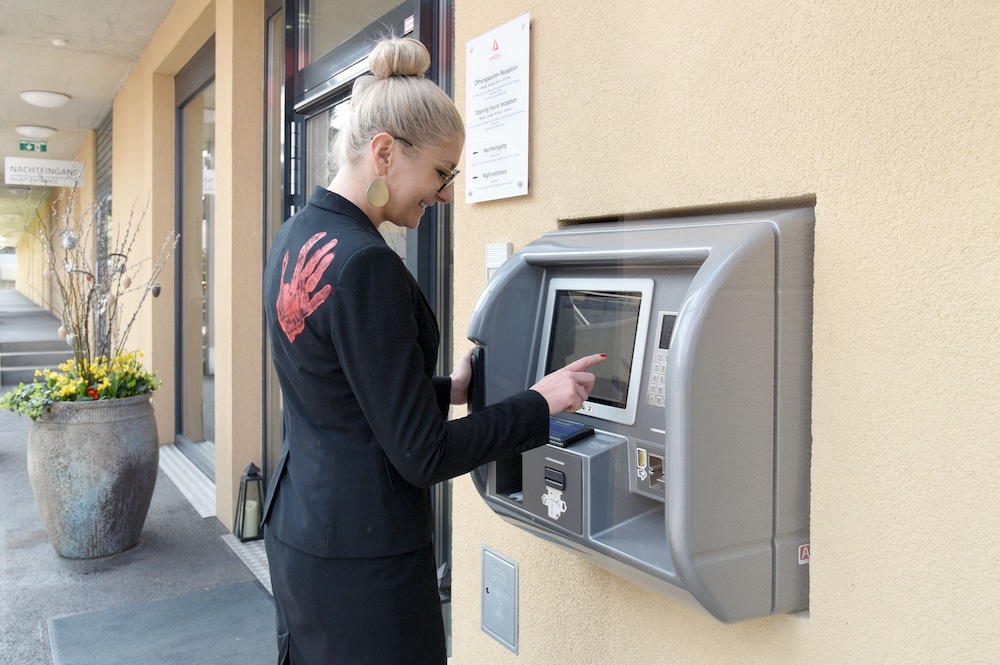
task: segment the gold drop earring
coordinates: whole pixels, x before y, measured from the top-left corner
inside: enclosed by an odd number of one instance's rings
[[[370,205],[375,208],[381,208],[385,206],[389,199],[389,193],[387,185],[382,176],[377,176],[370,184],[367,189],[366,194],[367,200]]]

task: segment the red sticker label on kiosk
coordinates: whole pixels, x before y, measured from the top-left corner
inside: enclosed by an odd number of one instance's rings
[[[810,544],[799,545],[798,552],[798,563],[801,565],[808,564],[810,557]]]

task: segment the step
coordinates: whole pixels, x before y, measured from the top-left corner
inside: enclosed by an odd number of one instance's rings
[[[35,371],[38,368],[4,368],[0,370],[0,385],[7,386],[16,386],[22,383],[28,384],[36,380]]]
[[[0,385],[16,385],[22,382],[27,383],[35,381],[35,369],[55,369],[60,364],[65,362],[73,356],[72,351],[63,340],[32,340],[28,341],[5,342],[0,343]]]
[[[73,352],[64,345],[62,350],[34,351],[7,353],[0,353],[0,369],[11,367],[55,367],[73,357]]]
[[[62,339],[35,339],[37,340],[17,341],[0,341],[0,356],[10,353],[19,353],[37,351],[69,351],[69,345]]]

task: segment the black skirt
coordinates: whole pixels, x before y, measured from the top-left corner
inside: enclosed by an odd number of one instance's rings
[[[380,558],[320,558],[303,553],[282,543],[265,527],[265,541],[276,611],[279,665],[404,665],[444,665],[447,661],[444,630],[432,545],[410,553]]]

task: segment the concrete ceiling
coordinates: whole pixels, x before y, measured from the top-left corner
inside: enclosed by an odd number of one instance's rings
[[[176,0],[0,0],[0,150],[3,156],[70,160],[80,148],[89,130],[97,128],[111,110],[113,97],[124,83],[136,62]],[[0,190],[0,247],[15,245],[23,229],[24,193],[11,193],[5,184]],[[46,153],[21,152],[18,144],[22,138],[14,128],[23,124],[43,125],[57,129],[56,133],[46,140]],[[46,90],[64,93],[72,98],[62,108],[38,108],[22,100],[19,93],[26,90]]]

